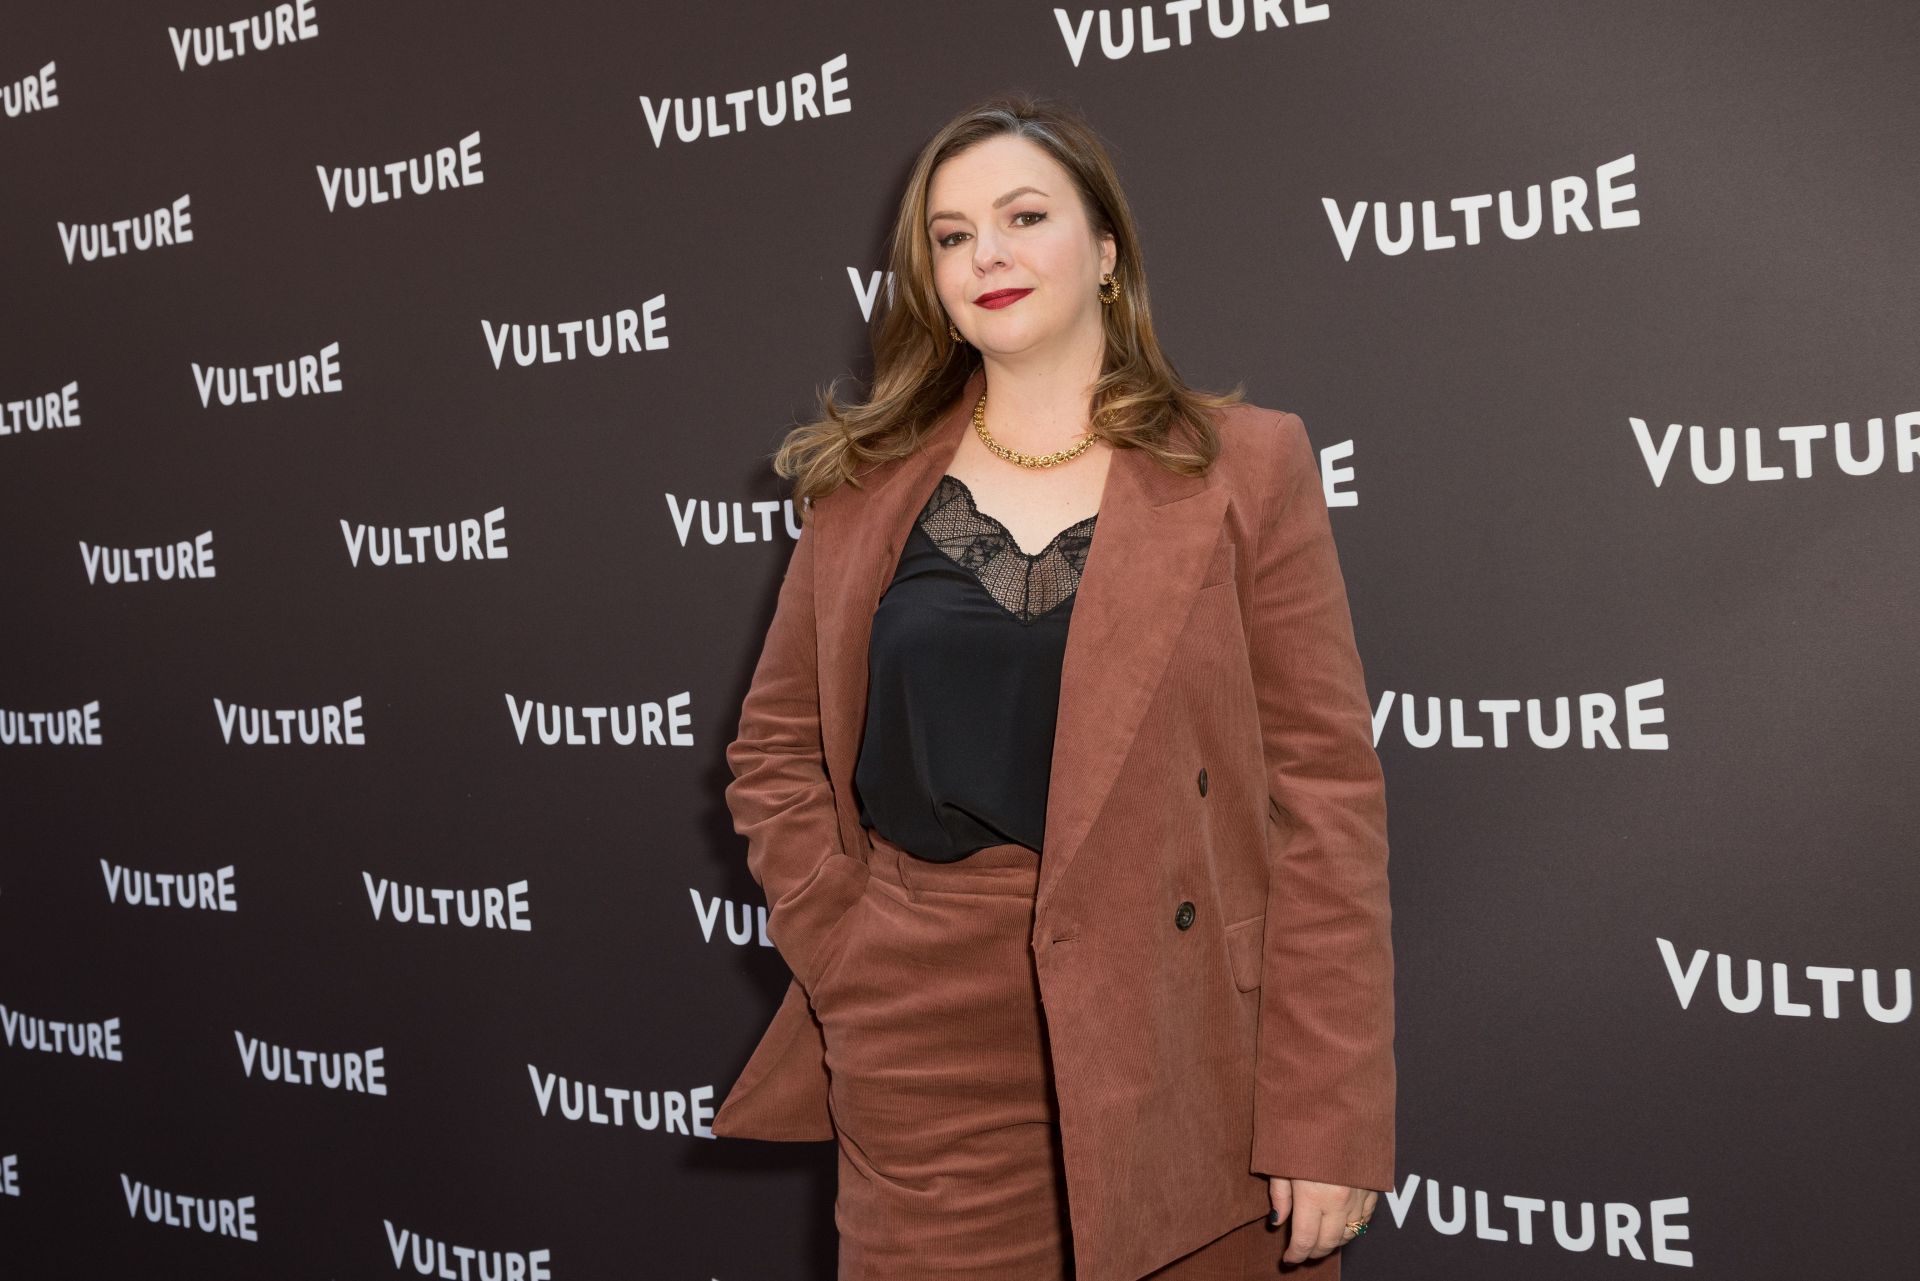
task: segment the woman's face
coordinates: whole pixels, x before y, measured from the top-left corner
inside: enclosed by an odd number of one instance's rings
[[[935,289],[947,314],[968,342],[986,353],[1007,356],[1087,342],[1098,344],[1102,309],[1096,290],[1101,275],[1113,270],[1116,255],[1112,236],[1095,236],[1071,176],[1044,149],[1024,138],[1001,134],[942,162],[932,176],[928,196],[930,252]],[[1028,290],[1005,306],[989,307],[995,293]]]

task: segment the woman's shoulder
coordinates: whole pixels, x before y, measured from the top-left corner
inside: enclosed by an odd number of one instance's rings
[[[1244,400],[1212,411],[1223,430],[1257,434],[1299,430],[1303,425],[1299,415],[1292,411],[1269,407],[1249,401]]]
[[[1211,410],[1221,447],[1213,466],[1224,469],[1231,481],[1258,487],[1269,483],[1276,472],[1283,473],[1302,458],[1312,458],[1304,423],[1298,413],[1244,401]]]

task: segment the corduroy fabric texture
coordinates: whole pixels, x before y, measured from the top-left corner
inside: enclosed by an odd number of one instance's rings
[[[824,1034],[838,1156],[839,1281],[1069,1281],[1074,1276],[1061,1139],[1040,992],[1029,945],[1040,856],[1019,844],[994,845],[950,864],[921,860],[872,831],[865,891],[821,943],[811,997]],[[1244,1281],[1275,1276],[1286,1239],[1256,1219],[1150,1275],[1157,1281]]]

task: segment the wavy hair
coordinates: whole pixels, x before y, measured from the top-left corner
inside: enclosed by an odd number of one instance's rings
[[[981,362],[974,347],[953,341],[935,288],[926,222],[928,194],[934,172],[947,160],[990,138],[1011,134],[1039,145],[1071,175],[1095,236],[1114,236],[1120,300],[1101,308],[1105,337],[1102,373],[1093,386],[1090,429],[1115,448],[1143,448],[1175,472],[1203,475],[1219,452],[1219,437],[1208,411],[1242,402],[1243,386],[1219,395],[1193,390],[1182,381],[1154,335],[1139,233],[1105,145],[1078,111],[1057,101],[1019,94],[991,99],[965,110],[939,129],[922,148],[906,182],[888,247],[890,298],[869,326],[874,368],[866,400],[841,400],[831,385],[818,393],[818,418],[792,427],[772,458],[775,472],[795,482],[792,496],[804,515],[806,504],[850,482],[857,490],[866,465],[911,455]]]

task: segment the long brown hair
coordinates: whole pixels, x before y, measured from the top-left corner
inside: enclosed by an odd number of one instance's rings
[[[926,225],[928,189],[941,163],[985,140],[1010,133],[1039,145],[1072,176],[1095,235],[1114,236],[1120,299],[1102,308],[1105,339],[1102,373],[1092,392],[1091,431],[1117,448],[1144,448],[1171,470],[1203,475],[1219,452],[1218,435],[1207,411],[1241,402],[1243,387],[1218,396],[1187,387],[1160,348],[1151,323],[1148,289],[1137,228],[1102,140],[1076,110],[1057,101],[1021,94],[987,100],[959,114],[937,131],[921,149],[905,186],[888,249],[891,297],[870,326],[873,366],[870,394],[864,402],[840,401],[830,386],[819,393],[819,418],[792,428],[772,459],[776,474],[795,481],[792,497],[805,516],[805,503],[856,479],[867,464],[911,455],[981,362],[975,348],[953,341],[934,285]]]

